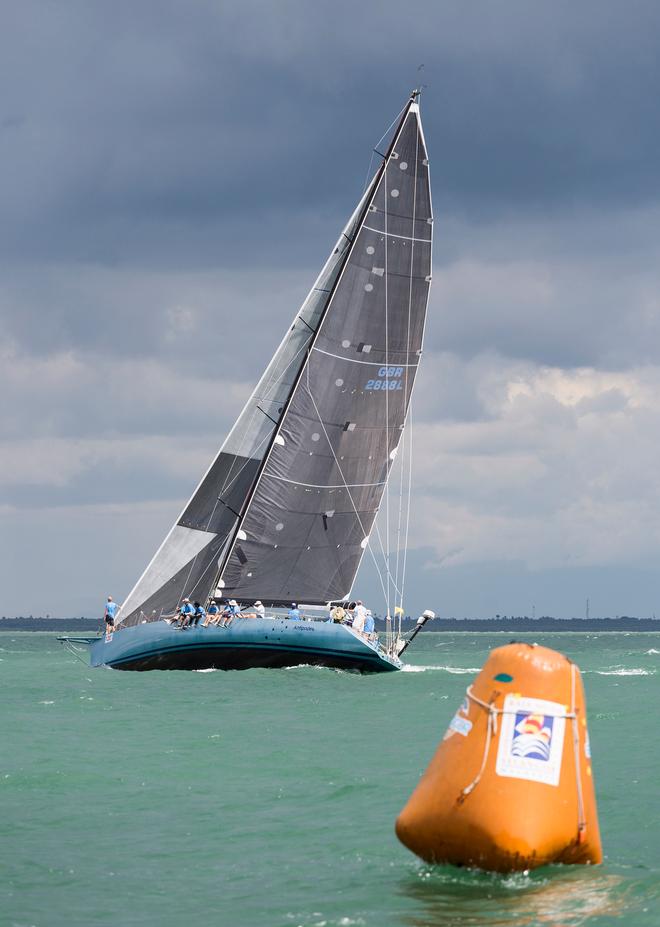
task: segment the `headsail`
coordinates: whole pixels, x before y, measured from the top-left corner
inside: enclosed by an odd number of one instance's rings
[[[417,104],[413,98],[407,107],[371,189],[341,269],[328,300],[268,452],[235,533],[221,572],[226,594],[249,600],[322,602],[347,597],[366,547],[400,438],[421,353],[431,274],[432,214],[427,154]]]
[[[175,611],[184,596],[205,600],[215,586],[223,553],[230,542],[248,496],[255,482],[294,384],[304,363],[309,345],[322,316],[373,187],[373,180],[356,208],[298,313],[219,452],[169,533],[123,604],[116,624],[131,625]]]

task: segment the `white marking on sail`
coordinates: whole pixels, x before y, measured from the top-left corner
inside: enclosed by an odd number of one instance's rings
[[[311,488],[330,489],[357,488],[371,487],[383,485],[386,481],[382,481],[367,483],[348,484],[344,482],[340,484],[316,484],[308,483],[293,479],[278,476],[272,473],[268,473],[267,477],[292,484]]]
[[[409,236],[401,235],[377,229],[370,227],[365,224],[362,227],[377,234],[406,240],[431,244],[432,239],[417,238]],[[405,217],[409,219],[413,217]]]
[[[386,366],[384,362],[370,362],[348,357],[329,352],[315,346],[311,348],[313,350],[326,355],[352,363],[381,367]],[[403,364],[392,362],[392,366],[407,367],[416,367],[420,364]]]

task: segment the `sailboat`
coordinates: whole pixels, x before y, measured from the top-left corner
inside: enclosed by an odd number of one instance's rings
[[[182,512],[120,608],[114,630],[91,642],[91,663],[125,670],[277,667],[312,664],[366,673],[396,671],[402,667],[401,655],[409,642],[392,625],[391,615],[402,613],[386,601],[389,631],[384,642],[328,620],[329,605],[348,601],[361,560],[371,542],[371,533],[402,436],[421,355],[431,276],[433,223],[428,158],[420,116],[419,92],[414,90],[398,117],[379,165],[314,284],[239,417]],[[202,602],[236,600],[244,610],[259,601],[271,612],[259,618],[236,618],[229,627],[177,627],[173,619],[185,597]],[[309,620],[291,621],[276,611],[297,602]],[[415,634],[433,613],[429,612],[419,619]]]

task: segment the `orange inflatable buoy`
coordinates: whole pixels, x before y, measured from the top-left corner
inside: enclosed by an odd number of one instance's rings
[[[583,687],[579,668],[560,653],[541,646],[515,643],[493,650],[452,721],[430,765],[397,820],[395,833],[408,848],[430,863],[448,863],[498,871],[526,870],[552,862],[573,863],[601,863],[602,853],[595,798]]]

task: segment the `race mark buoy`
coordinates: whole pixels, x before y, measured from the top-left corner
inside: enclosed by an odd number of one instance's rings
[[[595,798],[583,686],[579,668],[562,654],[548,648],[522,643],[513,643],[493,650],[455,715],[430,764],[396,822],[396,835],[410,850],[428,862],[470,866],[497,871],[528,870],[551,862],[572,863],[601,863],[602,853]]]

